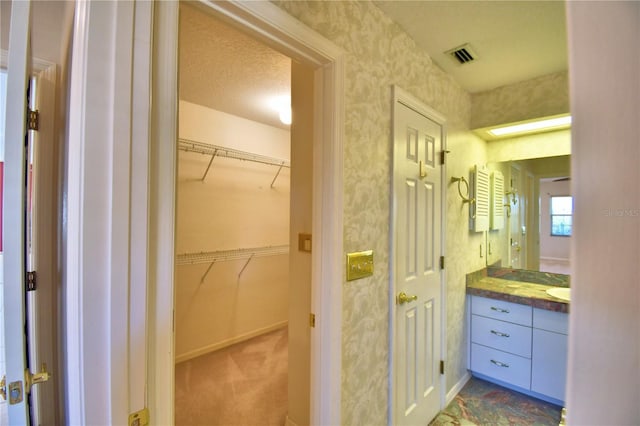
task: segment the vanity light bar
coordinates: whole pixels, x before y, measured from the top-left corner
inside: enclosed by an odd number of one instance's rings
[[[548,130],[559,127],[567,126],[571,124],[571,116],[566,116],[562,117],[558,117],[544,120],[513,125],[492,129],[487,132],[494,136],[503,136],[518,133],[537,131],[544,130]]]

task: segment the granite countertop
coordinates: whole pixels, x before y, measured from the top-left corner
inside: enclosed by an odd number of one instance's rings
[[[569,312],[569,302],[554,297],[547,294],[546,290],[555,286],[550,285],[516,281],[486,276],[467,282],[467,293],[473,295],[485,297],[531,306],[542,309],[565,313]]]

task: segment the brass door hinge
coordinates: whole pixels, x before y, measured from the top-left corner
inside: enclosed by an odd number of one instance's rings
[[[445,364],[444,360],[441,360],[440,363],[440,374],[443,375],[445,374]]]
[[[34,271],[31,271],[27,272],[27,277],[26,290],[29,291],[33,291],[37,289],[37,285],[36,272]]]
[[[316,319],[315,318],[315,314],[311,313],[310,312],[309,321],[310,327],[314,328],[315,327],[315,323]]]
[[[440,154],[440,165],[444,165],[446,161],[446,154],[451,152],[448,150],[442,150]]]
[[[445,258],[444,256],[440,256],[440,269],[444,269],[445,267]]]
[[[35,130],[35,131],[39,130],[39,112],[38,110],[32,111],[34,110],[27,109],[27,126],[28,130]]]

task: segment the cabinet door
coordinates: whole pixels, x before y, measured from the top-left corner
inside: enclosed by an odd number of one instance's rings
[[[556,312],[537,308],[533,308],[533,327],[539,329],[545,330],[561,334],[568,334],[568,313]]]
[[[537,329],[533,329],[532,377],[531,384],[531,390],[554,398],[563,401],[565,400],[566,367],[567,353],[567,335]]]

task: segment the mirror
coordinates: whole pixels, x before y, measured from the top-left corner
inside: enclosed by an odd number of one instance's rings
[[[569,264],[570,236],[571,212],[562,211],[554,220],[555,226],[552,233],[550,201],[552,196],[570,196],[570,154],[550,157],[491,162],[487,165],[490,171],[500,171],[504,176],[504,194],[505,221],[503,229],[486,231],[486,260],[487,265],[565,274],[569,274]]]
[[[504,196],[505,220],[503,229],[485,231],[486,264],[510,268],[569,274],[569,249],[571,237],[567,235],[566,225],[570,227],[571,217],[555,217],[554,223],[559,221],[565,224],[565,229],[560,233],[557,226],[551,232],[551,221],[550,200],[552,196],[571,196],[570,130],[561,134],[544,134],[536,135],[536,139],[566,139],[563,149],[550,153],[541,148],[537,154],[535,149],[518,147],[515,140],[490,142],[488,167],[490,171],[500,171],[504,177]]]

